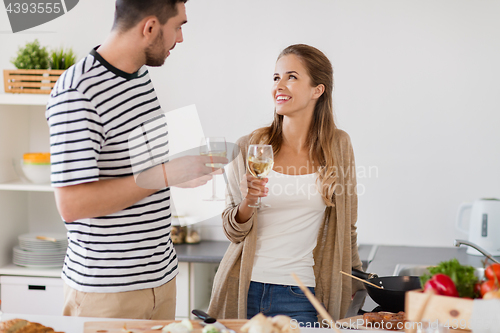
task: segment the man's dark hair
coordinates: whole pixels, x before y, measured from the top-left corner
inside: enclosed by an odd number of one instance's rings
[[[130,29],[140,22],[144,17],[151,16],[156,16],[162,26],[168,21],[168,19],[176,15],[177,15],[177,3],[186,3],[188,0],[116,0],[115,9],[115,15],[113,29],[117,29],[120,31],[124,32]]]

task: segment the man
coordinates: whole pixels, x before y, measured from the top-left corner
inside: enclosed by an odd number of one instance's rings
[[[57,206],[68,230],[68,249],[62,273],[65,284],[64,315],[146,319],[175,319],[176,277],[178,271],[176,254],[170,238],[170,186],[193,187],[205,184],[212,176],[214,170],[206,166],[207,162],[228,163],[226,158],[185,156],[149,169],[144,173],[146,186],[137,186],[132,169],[138,156],[147,155],[142,151],[136,153],[129,140],[134,130],[161,118],[162,112],[145,65],[161,66],[176,44],[183,42],[182,27],[186,22],[185,0],[117,0],[114,24],[110,34],[104,43],[63,74],[52,91],[46,114],[51,134],[52,183],[54,187]],[[142,144],[152,148],[146,153],[161,152],[155,158],[165,161],[168,153],[168,133],[165,127],[155,127],[156,133]]]

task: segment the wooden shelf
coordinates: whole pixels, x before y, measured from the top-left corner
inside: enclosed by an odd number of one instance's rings
[[[26,94],[4,93],[0,93],[0,105],[13,105],[36,106],[46,106],[49,98],[49,94]]]
[[[37,184],[27,183],[20,181],[14,181],[12,182],[4,183],[0,183],[0,190],[24,191],[48,192],[54,192],[54,190],[51,186],[50,184]]]
[[[61,276],[62,267],[60,268],[30,268],[18,266],[13,264],[9,264],[0,268],[0,275],[24,276],[39,277],[53,277],[60,278]]]

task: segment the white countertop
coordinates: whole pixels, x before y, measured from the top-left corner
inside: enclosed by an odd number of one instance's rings
[[[92,318],[82,317],[51,316],[45,315],[36,315],[16,314],[4,313],[0,315],[0,321],[3,321],[18,318],[27,320],[32,322],[36,322],[41,324],[45,326],[52,327],[55,331],[69,333],[84,333],[84,323],[88,321],[101,321],[105,320],[114,321],[124,320],[122,319]]]
[[[20,318],[30,321],[39,323],[52,328],[56,331],[68,333],[84,333],[84,323],[90,321],[130,321],[130,319],[121,319],[99,318],[75,317],[56,316],[36,315],[13,314],[9,313],[0,314],[0,321],[3,321],[11,319]],[[301,328],[301,333],[330,333],[334,330],[321,328]],[[392,331],[372,330],[365,330],[362,332],[374,332],[378,333],[385,332],[390,332]],[[347,329],[340,329],[344,333],[351,333],[354,331]]]

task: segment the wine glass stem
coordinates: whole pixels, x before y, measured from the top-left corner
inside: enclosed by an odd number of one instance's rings
[[[216,198],[216,177],[217,176],[213,175],[212,182],[212,194],[213,198]]]

